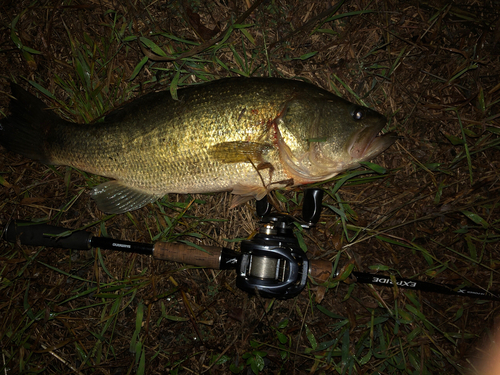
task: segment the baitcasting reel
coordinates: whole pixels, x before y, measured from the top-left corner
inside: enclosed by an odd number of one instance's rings
[[[286,299],[291,298],[299,294],[305,287],[309,270],[309,261],[293,232],[294,220],[291,216],[270,213],[270,206],[266,198],[257,202],[257,214],[262,217],[261,221],[263,225],[257,235],[250,240],[245,240],[241,243],[240,256],[237,267],[237,276],[236,285],[241,289],[251,293],[257,293],[263,297]],[[309,228],[319,220],[323,191],[319,189],[309,189],[304,192],[303,217],[306,222],[302,227]]]

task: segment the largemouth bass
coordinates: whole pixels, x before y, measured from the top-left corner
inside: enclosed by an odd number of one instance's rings
[[[394,143],[397,137],[394,133],[378,135],[386,123],[386,118],[375,111],[349,102],[329,92],[310,84],[299,81],[270,78],[229,78],[189,87],[178,90],[178,100],[174,100],[169,91],[151,92],[111,112],[101,121],[90,124],[78,124],[65,121],[49,110],[41,101],[18,86],[12,85],[11,115],[0,121],[0,142],[6,149],[47,164],[72,166],[81,170],[114,179],[92,188],[91,194],[99,209],[108,213],[121,213],[137,209],[162,197],[168,193],[197,193],[231,191],[235,194],[233,206],[252,198],[262,199],[270,190],[326,180],[347,169],[359,167],[359,163],[373,158]]]

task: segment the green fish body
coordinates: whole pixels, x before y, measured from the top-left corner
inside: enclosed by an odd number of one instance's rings
[[[0,143],[9,150],[48,164],[67,165],[95,174],[114,179],[93,188],[91,194],[101,210],[110,213],[121,213],[137,209],[169,193],[197,193],[231,191],[235,194],[234,205],[254,197],[260,200],[270,190],[326,180],[347,169],[358,167],[360,162],[372,159],[396,141],[395,134],[378,135],[386,123],[385,117],[369,108],[356,105],[313,85],[299,81],[270,78],[229,78],[189,87],[178,90],[178,100],[174,100],[169,91],[151,92],[113,111],[101,121],[90,124],[78,124],[64,121],[47,109],[43,103],[19,87],[12,85],[13,94],[17,100],[11,100],[10,116],[0,121]]]

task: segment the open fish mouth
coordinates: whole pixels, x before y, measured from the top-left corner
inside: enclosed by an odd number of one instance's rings
[[[397,134],[393,132],[382,134],[381,130],[385,124],[381,126],[373,126],[362,129],[355,137],[349,152],[353,160],[357,162],[366,161],[375,157],[392,145],[398,138]]]

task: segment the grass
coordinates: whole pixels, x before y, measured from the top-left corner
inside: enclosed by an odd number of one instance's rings
[[[402,139],[377,160],[319,185],[326,191],[322,219],[314,230],[296,232],[311,258],[330,259],[343,277],[324,285],[309,284],[300,296],[287,302],[247,296],[236,288],[234,274],[157,261],[144,256],[100,251],[81,252],[29,247],[2,242],[0,297],[2,357],[0,371],[7,373],[215,373],[422,374],[449,373],[468,374],[481,339],[490,332],[498,312],[498,303],[358,284],[347,275],[355,269],[434,282],[499,289],[499,210],[498,191],[499,110],[498,61],[491,22],[471,5],[465,13],[455,6],[390,9],[390,5],[367,2],[343,3],[334,8],[312,2],[262,2],[253,13],[238,21],[247,8],[216,7],[195,1],[163,4],[141,1],[120,5],[97,5],[91,10],[69,3],[61,7],[21,1],[1,14],[2,53],[10,57],[3,63],[1,81],[14,80],[30,87],[64,118],[82,123],[93,121],[121,103],[152,89],[169,89],[173,96],[184,86],[228,76],[270,76],[306,79],[352,101],[377,108],[391,119],[386,129],[400,133]],[[142,242],[177,241],[195,245],[235,246],[254,232],[256,225],[251,204],[227,211],[229,194],[168,196],[145,208],[122,215],[103,215],[90,204],[86,191],[103,179],[72,168],[43,166],[3,151],[0,166],[0,224],[5,225],[10,218],[34,219],[74,229],[89,229],[95,234]],[[273,202],[280,210],[300,217],[302,193],[297,189],[273,194]]]

